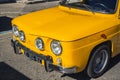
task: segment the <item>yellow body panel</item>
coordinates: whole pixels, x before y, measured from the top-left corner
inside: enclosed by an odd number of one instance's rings
[[[107,41],[111,41],[112,45],[111,47],[112,51],[112,57],[113,57],[118,54],[119,49],[120,37],[119,39],[120,33],[120,20],[118,19],[119,9],[119,5],[115,14],[104,14],[98,13],[92,14],[91,12],[77,9],[65,7],[64,6],[60,6],[36,12],[35,12],[25,15],[15,18],[12,22],[13,25],[17,25],[19,29],[25,32],[26,41],[25,42],[21,42],[17,37],[13,36],[14,39],[19,41],[22,44],[31,50],[32,50],[39,54],[49,55],[52,56],[53,60],[53,64],[57,65],[57,61],[56,63],[57,58],[61,58],[62,62],[61,66],[64,68],[68,68],[76,66],[77,68],[77,72],[79,72],[85,69],[87,64],[92,50],[98,45],[102,43]],[[59,40],[62,46],[62,51],[61,55],[57,56],[52,52],[50,46],[52,39]],[[38,38],[38,37],[42,38],[44,42],[45,46],[45,47],[44,51],[41,51],[36,48],[35,43],[36,38]],[[103,34],[106,35],[106,38],[102,37]]]

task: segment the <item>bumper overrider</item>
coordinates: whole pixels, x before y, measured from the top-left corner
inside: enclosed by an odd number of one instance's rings
[[[11,40],[11,44],[13,48],[15,53],[17,54],[21,54],[20,49],[24,50],[24,54],[32,60],[36,61],[40,63],[42,63],[42,60],[44,60],[45,70],[48,72],[55,70],[60,72],[63,73],[69,74],[72,73],[76,73],[77,72],[77,68],[76,67],[68,68],[64,68],[61,66],[57,66],[53,64],[53,60],[51,56],[46,56],[42,54],[38,54],[35,52],[27,48],[21,44],[17,41]]]

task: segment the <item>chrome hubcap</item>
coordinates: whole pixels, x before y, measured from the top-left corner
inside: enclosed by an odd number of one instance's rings
[[[97,53],[96,57],[95,57],[93,66],[95,74],[96,73],[100,73],[102,70],[103,72],[103,70],[105,67],[107,63],[108,59],[108,52],[106,50],[102,50],[98,53]]]

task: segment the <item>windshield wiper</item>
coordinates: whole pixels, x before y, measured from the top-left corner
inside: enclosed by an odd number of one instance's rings
[[[81,5],[87,9],[93,13],[91,14],[95,14],[95,13],[90,6],[82,3],[79,5]]]

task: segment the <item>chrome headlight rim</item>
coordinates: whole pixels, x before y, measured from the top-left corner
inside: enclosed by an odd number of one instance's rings
[[[44,43],[42,39],[40,38],[36,38],[35,43],[36,48],[42,51],[44,50]],[[37,42],[39,39],[41,42],[42,47],[40,48],[38,47]]]
[[[19,30],[17,26],[15,25],[13,25],[12,30],[13,34],[17,37],[19,36]],[[16,32],[15,33],[15,31],[16,31]]]
[[[52,40],[50,45],[51,49],[51,50],[54,54],[58,56],[61,55],[62,51],[62,47],[60,41],[56,40]],[[56,42],[58,43],[60,48],[60,52],[58,53],[56,53],[53,49],[52,45],[55,41]]]
[[[19,31],[19,39],[23,42],[25,42],[25,33],[23,31]]]

